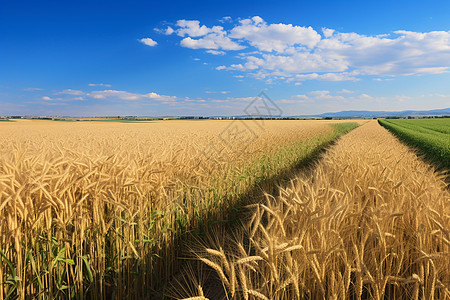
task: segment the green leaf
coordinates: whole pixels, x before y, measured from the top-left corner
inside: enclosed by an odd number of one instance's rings
[[[65,257],[65,247],[63,247],[58,253],[54,260],[55,262],[59,261],[63,261]]]
[[[89,264],[87,255],[83,255],[85,256],[82,256],[82,259],[84,263],[87,270],[87,274],[90,282],[93,282],[93,276],[91,271],[90,264]]]
[[[28,255],[28,259],[30,262],[33,270],[35,274],[39,285],[40,291],[44,290],[43,289],[43,285],[37,269],[35,261],[31,251],[29,251]]]
[[[11,262],[10,262],[1,250],[0,249],[0,254],[3,259],[4,259],[8,266],[13,277],[16,277],[15,269]]]

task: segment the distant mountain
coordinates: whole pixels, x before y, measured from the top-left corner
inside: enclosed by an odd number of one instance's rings
[[[415,110],[393,111],[351,111],[329,112],[320,114],[312,115],[283,116],[277,115],[246,115],[224,116],[209,116],[209,118],[227,118],[225,119],[234,118],[238,119],[255,118],[321,118],[327,117],[340,118],[370,118],[375,117],[379,118],[386,117],[396,117],[419,116],[450,116],[450,108],[444,108],[446,109],[423,110]]]
[[[313,115],[313,117],[328,117],[341,118],[364,117],[396,117],[419,116],[425,116],[434,115],[439,116],[446,115],[450,115],[450,108],[444,108],[446,109],[424,110],[415,110],[393,111],[348,111],[332,112]]]

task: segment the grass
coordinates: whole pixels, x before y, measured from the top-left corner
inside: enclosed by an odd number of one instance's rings
[[[384,120],[379,120],[380,124],[388,129],[393,133],[401,140],[409,145],[414,147],[420,151],[430,161],[440,168],[446,170],[450,169],[450,118],[443,118],[441,119],[424,119],[412,120],[406,119]]]
[[[0,128],[3,142],[0,152],[0,249],[0,298],[94,298],[99,299],[148,297],[150,292],[165,283],[178,269],[177,258],[185,243],[193,234],[198,236],[211,223],[224,224],[233,210],[239,209],[239,205],[251,202],[246,196],[286,170],[312,156],[340,135],[355,127],[356,124],[338,124],[331,127],[334,122],[312,121],[232,122],[228,121],[141,123],[124,127],[113,123],[90,122],[34,123],[23,121]]]
[[[249,217],[242,219],[242,227],[225,235],[220,232],[212,233],[193,249],[193,254],[198,260],[203,269],[192,263],[191,268],[186,268],[185,276],[169,295],[175,298],[197,299],[445,299],[449,298],[450,270],[448,232],[450,228],[450,195],[441,177],[436,174],[407,147],[399,142],[373,120],[346,135],[325,154],[323,158],[311,172],[298,174],[290,183],[283,186],[278,195],[267,194],[264,203],[249,206]]]

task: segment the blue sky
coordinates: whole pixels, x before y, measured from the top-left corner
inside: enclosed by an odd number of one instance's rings
[[[176,115],[240,115],[251,100],[263,90],[282,110],[284,115],[310,114],[344,110],[382,110],[450,108],[450,1],[195,1],[1,1],[0,18],[0,115],[55,115],[78,116],[132,115],[151,116]]]

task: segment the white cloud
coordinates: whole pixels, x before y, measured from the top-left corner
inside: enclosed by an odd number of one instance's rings
[[[130,101],[137,100],[144,100],[149,99],[153,100],[158,101],[172,102],[177,100],[177,97],[173,96],[160,95],[156,93],[152,92],[145,94],[133,93],[125,91],[115,90],[104,90],[100,91],[94,91],[90,93],[84,94],[88,97],[91,97],[97,99],[106,99],[108,98],[113,99],[117,99]]]
[[[300,52],[292,55],[281,55],[263,54],[260,58],[253,56],[246,57],[247,62],[246,65],[251,67],[256,66],[261,69],[275,71],[282,71],[290,74],[295,73],[326,72],[340,72],[344,71],[348,68],[343,60],[321,56],[320,54],[305,52]]]
[[[224,54],[225,51],[232,50],[238,51],[247,48],[251,51],[238,53],[237,57],[242,62],[234,62],[230,65],[217,67],[216,70],[228,70],[245,72],[254,77],[265,80],[285,80],[295,83],[305,80],[356,81],[365,76],[377,76],[378,80],[388,77],[434,74],[450,72],[450,31],[415,32],[399,30],[392,33],[373,35],[363,35],[353,32],[338,32],[330,28],[321,28],[321,34],[311,27],[280,23],[268,24],[259,15],[229,24],[229,29],[219,26],[208,27],[195,20],[179,20],[174,31],[183,38],[180,42],[181,46],[193,49],[208,49],[209,54]]]
[[[220,33],[213,33],[209,34],[202,38],[198,39],[192,39],[191,37],[187,37],[181,40],[180,45],[187,48],[196,49],[207,49],[220,50],[218,49],[225,50],[240,50],[244,48],[244,47],[233,41],[223,33],[219,32]]]
[[[110,84],[98,83],[90,83],[87,85],[92,87],[96,86],[100,86],[111,87],[111,86]]]
[[[156,93],[152,92],[151,93],[145,94],[142,96],[145,98],[149,98],[156,101],[171,102],[176,102],[178,97],[174,96],[160,95]]]
[[[180,41],[180,45],[187,48],[196,49],[225,50],[242,50],[244,47],[233,41],[227,36],[227,33],[222,26],[214,26],[210,28],[205,25],[200,25],[199,20],[178,20],[176,24],[178,28],[175,30],[169,27],[166,30],[166,34],[174,32],[179,36],[184,38]],[[221,51],[217,51],[215,52],[208,52],[212,54],[225,54]]]
[[[60,92],[54,93],[57,95],[63,94],[70,95],[82,95],[86,94],[84,92],[80,90],[66,89]]]
[[[157,42],[153,40],[150,38],[141,38],[143,39],[138,40],[142,43],[148,46],[152,47],[157,45]]]
[[[322,41],[318,46],[322,55],[341,57],[346,63],[348,67],[357,70],[363,75],[402,76],[424,74],[436,74],[446,72],[450,69],[450,32],[444,32],[446,31],[422,33],[402,31],[396,31],[397,37],[391,38],[384,36],[367,36],[354,33],[338,33],[329,39]]]
[[[323,36],[324,34],[325,38],[330,38],[332,36],[335,31],[335,30],[327,28],[322,28]]]
[[[292,104],[305,103],[309,103],[314,102],[308,99],[305,99],[305,100],[301,98],[296,98],[294,99],[282,99],[277,101],[278,103],[285,104]]]
[[[266,100],[260,97],[228,97],[227,99],[228,101],[241,102],[250,102],[256,100],[264,100],[264,101]]]
[[[137,94],[124,91],[116,90],[104,90],[102,91],[94,91],[88,94],[87,95],[87,96],[92,97],[96,99],[113,98],[115,98],[123,100],[137,100],[140,96]]]
[[[37,91],[44,90],[42,88],[25,88],[24,91]]]
[[[381,81],[379,82],[384,81],[391,81],[395,79],[391,77],[392,78],[375,78],[372,80],[377,81]]]
[[[164,33],[167,35],[171,35],[174,31],[170,26],[168,26],[165,31]]]
[[[165,29],[158,28],[154,28],[154,31],[158,32],[158,33],[166,35],[170,35],[175,32],[173,28],[169,26]]]
[[[129,91],[115,90],[109,89],[105,90],[101,90],[86,92],[79,90],[68,89],[55,93],[55,95],[61,95],[62,98],[57,98],[53,99],[47,96],[42,98],[44,100],[60,100],[64,101],[83,100],[91,99],[102,100],[107,100],[118,101],[122,100],[127,101],[157,101],[163,103],[174,103],[178,101],[182,101],[183,99],[178,98],[175,96],[162,95],[152,92],[144,94],[128,92]]]
[[[293,80],[305,81],[303,80],[312,80],[333,81],[358,81],[359,79],[355,77],[350,73],[346,72],[343,72],[339,73],[328,73],[320,74],[316,73],[300,74],[295,75],[295,76]]]
[[[329,95],[330,93],[330,91],[324,90],[318,90],[316,91],[312,91],[308,93],[310,95],[315,97],[318,96],[322,96]]]
[[[309,98],[311,98],[317,100],[344,100],[344,97],[339,95],[333,95],[329,92],[331,91],[323,90],[316,90],[318,91],[313,91],[308,93]]]
[[[360,97],[358,98],[363,99],[372,99],[373,97],[369,95],[365,94],[362,94],[358,96]]]
[[[294,26],[291,24],[272,24],[268,25],[262,18],[256,16],[251,19],[245,19],[240,21],[240,24],[232,29],[229,36],[236,39],[242,39],[247,41],[259,50],[270,52],[275,51],[280,53],[284,52],[292,46],[297,45],[305,46],[311,49],[320,41],[321,37],[315,30],[310,27]]]
[[[205,93],[210,94],[218,93],[223,94],[227,94],[231,92],[229,91],[222,91],[214,92],[216,91],[211,91],[207,90],[209,91],[205,91]]]
[[[203,36],[213,31],[221,31],[223,28],[220,26],[216,26],[213,28],[208,28],[208,27],[204,25],[200,26],[200,22],[196,20],[178,20],[176,24],[179,27],[176,31],[177,35],[184,37],[184,36],[197,37]]]
[[[339,91],[337,91],[337,93],[342,94],[352,94],[356,92],[347,89],[343,89]]]
[[[223,51],[212,50],[208,50],[205,52],[215,55],[224,55],[227,54]]]
[[[221,19],[219,19],[219,22],[223,23],[232,22],[232,18],[230,16],[226,16]]]

